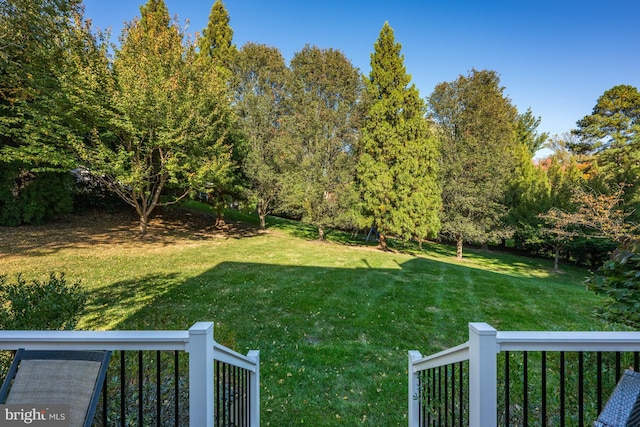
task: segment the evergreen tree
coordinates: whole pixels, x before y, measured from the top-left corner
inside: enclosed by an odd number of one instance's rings
[[[495,72],[474,70],[467,76],[461,76],[453,82],[438,84],[429,99],[433,119],[439,127],[439,135],[442,145],[442,186],[443,190],[442,235],[456,242],[458,259],[462,257],[463,242],[485,243],[505,238],[508,234],[503,222],[507,212],[505,194],[508,188],[509,180],[515,169],[515,152],[517,146],[515,128],[517,111],[508,98],[503,95],[504,88],[499,85],[499,78]]]
[[[231,98],[231,92],[237,78],[230,69],[237,54],[236,46],[232,43],[233,31],[231,27],[229,14],[221,0],[216,0],[211,9],[207,26],[198,40],[199,55],[213,63],[217,69],[219,79],[225,81]],[[247,177],[242,174],[245,169],[243,165],[248,148],[244,136],[239,128],[234,125],[227,133],[226,140],[231,149],[232,155],[231,159],[236,173],[232,174],[203,190],[207,195],[207,201],[214,206],[217,212],[216,226],[224,223],[224,212],[233,200],[244,200],[246,196],[246,183]]]
[[[237,52],[236,46],[232,43],[233,35],[233,31],[230,25],[230,18],[222,0],[216,0],[211,9],[207,26],[203,31],[198,43],[200,53],[205,55],[215,60],[216,64],[221,67],[228,68]]]
[[[516,136],[519,143],[525,145],[528,149],[531,157],[535,156],[536,152],[543,147],[549,137],[548,133],[538,133],[537,130],[542,118],[534,116],[530,108],[528,108],[526,112],[521,114],[518,114],[516,124],[515,123]]]
[[[391,235],[406,239],[415,238],[421,239],[436,236],[440,226],[438,215],[441,205],[441,190],[437,180],[438,166],[437,162],[438,154],[436,142],[431,135],[425,116],[426,108],[415,85],[408,86],[412,78],[406,72],[400,44],[395,42],[394,33],[389,24],[385,23],[375,44],[371,60],[371,71],[366,83],[368,109],[362,132],[361,153],[357,170],[364,211],[379,234],[381,248],[387,250],[387,237]]]
[[[571,145],[572,151],[578,154],[591,155],[592,161],[596,161],[611,194],[615,192],[620,184],[625,183],[627,187],[622,200],[627,212],[634,213],[633,219],[637,220],[640,216],[640,188],[640,93],[637,88],[627,85],[618,85],[606,91],[597,101],[592,113],[577,122],[578,127],[573,133],[579,137],[579,141]]]
[[[506,195],[506,203],[509,210],[506,222],[512,230],[516,248],[523,249],[538,245],[543,242],[538,234],[544,222],[539,218],[539,214],[549,211],[550,206],[550,193],[551,189],[546,171],[541,167],[534,165],[529,148],[526,144],[517,144],[516,149],[516,167],[510,181]]]

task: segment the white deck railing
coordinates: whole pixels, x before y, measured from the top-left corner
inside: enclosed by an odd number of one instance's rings
[[[497,356],[500,352],[511,351],[553,351],[576,352],[640,352],[640,332],[504,332],[498,331],[486,323],[469,323],[469,341],[463,344],[424,358],[418,351],[409,351],[409,399],[408,418],[410,427],[419,426],[420,401],[414,398],[419,394],[419,374],[423,371],[464,361],[469,361],[468,375],[469,387],[469,426],[474,427],[497,426]]]
[[[213,322],[197,322],[187,331],[0,331],[0,350],[35,349],[49,350],[56,349],[89,350],[168,350],[183,351],[189,353],[189,418],[191,427],[214,427],[214,361],[219,361],[248,370],[250,377],[250,417],[252,426],[260,426],[260,400],[259,387],[260,370],[259,351],[253,349],[245,356],[214,342]]]

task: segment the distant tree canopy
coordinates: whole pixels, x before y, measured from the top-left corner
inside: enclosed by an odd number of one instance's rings
[[[140,218],[140,231],[145,232],[155,207],[205,192],[221,214],[232,201],[257,212],[263,229],[269,213],[287,215],[315,225],[321,239],[328,228],[378,230],[381,248],[387,248],[389,239],[418,240],[437,238],[455,241],[459,257],[465,244],[513,244],[516,248],[595,265],[608,256],[611,246],[585,232],[585,224],[571,225],[566,233],[551,232],[558,223],[549,213],[555,209],[574,216],[583,208],[576,195],[583,192],[613,196],[622,183],[624,190],[616,204],[628,223],[638,222],[640,215],[640,123],[640,94],[634,86],[620,85],[606,90],[572,132],[550,138],[538,129],[542,120],[529,109],[519,113],[506,95],[496,70],[476,70],[437,85],[425,102],[412,82],[391,26],[386,22],[372,48],[370,73],[364,77],[340,50],[305,46],[287,64],[279,49],[251,42],[237,50],[229,14],[221,0],[214,0],[203,35],[190,37],[171,18],[164,0],[148,0],[140,9],[140,17],[127,24],[116,47],[84,17],[81,0],[0,0],[0,225],[39,223],[79,208],[74,199],[75,178],[68,172],[81,169],[132,206]],[[549,159],[534,161],[533,156],[543,145],[555,151]]]
[[[570,145],[570,150],[577,154],[591,156],[591,161],[602,176],[602,180],[613,192],[621,182],[628,186],[623,200],[627,207],[627,211],[634,214],[632,218],[636,220],[640,218],[638,211],[640,207],[640,143],[640,93],[637,88],[627,85],[618,85],[606,91],[597,101],[591,114],[578,121],[574,134],[578,136],[578,141]]]

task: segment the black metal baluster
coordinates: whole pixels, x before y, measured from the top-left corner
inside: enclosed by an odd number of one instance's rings
[[[541,415],[541,425],[546,427],[547,423],[547,409],[546,386],[547,382],[546,375],[546,351],[543,351],[541,357],[542,361],[541,370]]]
[[[442,402],[440,403],[443,405],[444,415],[444,425],[447,426],[448,424],[448,407],[449,389],[448,384],[449,386],[448,379],[448,368],[446,365],[444,368],[444,398]]]
[[[250,396],[248,384],[249,378],[249,372],[246,370],[244,370],[244,382],[243,382],[245,401],[245,415],[243,420],[245,426],[248,426],[249,410],[249,400]]]
[[[451,425],[454,426],[455,424],[455,408],[456,388],[455,390],[456,375],[455,364],[451,364],[451,406],[450,410],[451,414]]]
[[[436,390],[437,390],[436,383],[436,370],[434,367],[431,371],[431,376],[430,397],[429,416],[429,420],[431,425],[435,426],[437,421],[435,407],[436,409],[436,401],[437,397]]]
[[[156,355],[156,426],[159,427],[161,426],[161,407],[162,399],[161,388],[162,384],[161,371],[161,352],[157,350]]]
[[[174,398],[175,402],[174,415],[174,427],[179,427],[179,367],[179,352],[176,350],[174,353]]]
[[[463,371],[464,367],[463,362],[459,362],[459,400],[460,404],[459,413],[459,427],[463,427],[464,419],[464,406],[465,406],[463,398],[464,398],[463,377],[464,373]]]
[[[227,416],[229,412],[229,401],[228,392],[229,384],[226,364],[222,362],[223,391],[223,424],[221,425],[226,426],[228,422]]]
[[[215,363],[215,368],[216,372],[215,379],[216,390],[215,394],[216,406],[216,417],[215,415],[216,422],[216,426],[220,425],[221,409],[221,396],[222,391],[221,389],[220,366],[220,362],[216,360]]]
[[[563,426],[565,425],[565,352],[560,352],[560,425]]]
[[[634,371],[638,372],[640,367],[640,353],[636,351],[635,353],[634,351],[634,363],[633,367]]]
[[[442,366],[438,367],[438,396],[437,400],[438,410],[438,426],[442,426]]]
[[[510,377],[509,367],[510,369],[509,362],[509,351],[504,351],[505,358],[505,362],[504,366],[505,374],[504,396],[505,402],[504,416],[505,420],[505,426],[510,426],[510,385],[509,387],[510,380],[509,375]]]
[[[597,352],[596,382],[597,382],[596,389],[597,387],[597,411],[599,414],[602,410],[602,352]]]
[[[108,380],[106,379],[110,378],[108,374],[107,374],[106,378],[103,384],[102,391],[102,425],[105,427],[107,426],[107,422],[108,396]]]
[[[616,352],[615,355],[616,371],[616,375],[615,379],[617,383],[618,380],[621,376],[621,354],[620,352]]]
[[[233,383],[234,381],[233,400],[232,398],[234,413],[238,414],[237,413],[238,407],[239,401],[238,403],[239,397],[238,381],[239,375],[238,368],[234,366],[233,370],[234,376]],[[235,425],[237,422],[237,418],[232,419],[232,421]]]
[[[126,395],[126,380],[125,373],[126,375],[125,368],[125,356],[124,351],[120,351],[120,363],[121,361],[120,370],[121,370],[120,375],[121,384],[120,385],[121,396],[120,419],[120,423],[121,427],[125,427],[125,419],[126,411],[125,413]]]
[[[528,365],[528,352],[524,350],[523,355],[523,425],[526,426],[528,425]]]
[[[142,427],[144,418],[143,406],[143,352],[138,350],[138,426]]]
[[[251,426],[251,405],[253,402],[253,400],[251,400],[251,375],[248,371],[247,374],[247,426]]]
[[[584,357],[583,352],[578,352],[578,415],[578,419],[579,427],[584,427]]]

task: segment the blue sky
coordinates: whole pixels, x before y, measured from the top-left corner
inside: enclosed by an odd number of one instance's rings
[[[429,96],[437,83],[454,80],[460,74],[466,75],[472,68],[493,70],[499,73],[506,94],[522,113],[530,107],[535,115],[543,118],[539,130],[555,135],[574,129],[576,121],[591,113],[597,99],[606,90],[618,84],[628,84],[640,88],[640,33],[637,29],[640,6],[639,0],[476,0],[236,0],[224,0],[234,32],[234,42],[239,48],[248,41],[278,47],[287,61],[307,44],[340,50],[366,75],[370,71],[370,55],[385,20],[394,30],[396,41],[402,44],[406,67],[423,98]],[[124,22],[139,16],[139,7],[145,0],[84,0],[86,16],[100,29],[111,28],[114,38],[120,34]],[[188,33],[200,32],[206,25],[214,0],[165,0],[170,12],[184,24],[188,18]]]

